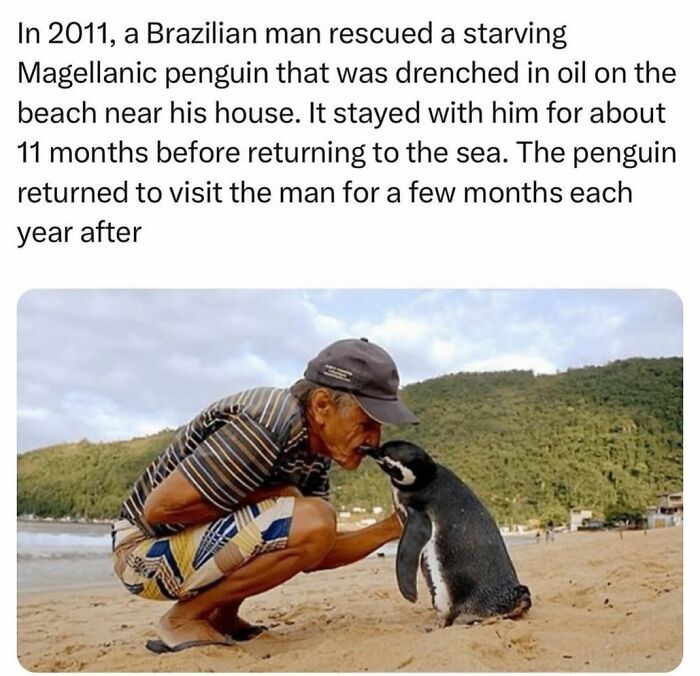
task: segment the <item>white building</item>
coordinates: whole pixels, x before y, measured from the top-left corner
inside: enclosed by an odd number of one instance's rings
[[[680,525],[683,523],[683,492],[677,493],[664,493],[658,495],[658,501],[656,506],[648,507],[646,511],[647,525],[649,529]]]
[[[569,527],[571,532],[577,531],[584,521],[592,518],[593,514],[592,510],[576,509],[572,509],[570,512],[570,525]]]

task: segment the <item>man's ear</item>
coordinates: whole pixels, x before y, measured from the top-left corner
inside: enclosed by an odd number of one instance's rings
[[[316,389],[311,396],[310,403],[311,414],[315,422],[320,425],[324,423],[328,415],[332,408],[333,401],[329,391],[324,388]]]

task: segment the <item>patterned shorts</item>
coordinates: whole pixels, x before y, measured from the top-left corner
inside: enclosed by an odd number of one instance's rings
[[[210,586],[255,555],[286,547],[294,508],[294,497],[280,497],[249,505],[210,523],[188,527],[174,535],[149,537],[137,527],[124,519],[113,524],[113,557],[115,573],[131,593],[153,600],[175,600],[188,598]]]

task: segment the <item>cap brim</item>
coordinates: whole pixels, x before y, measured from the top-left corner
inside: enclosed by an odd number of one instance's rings
[[[415,424],[419,423],[418,417],[399,400],[387,400],[367,397],[365,396],[354,394],[355,397],[362,409],[371,417],[377,421],[384,424]]]

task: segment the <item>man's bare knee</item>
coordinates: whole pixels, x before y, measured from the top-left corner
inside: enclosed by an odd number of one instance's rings
[[[334,543],[336,535],[336,514],[332,507],[324,501],[318,498],[296,498],[295,507],[289,539],[289,546],[303,548],[305,561],[304,569],[308,570],[316,566],[323,559]]]

